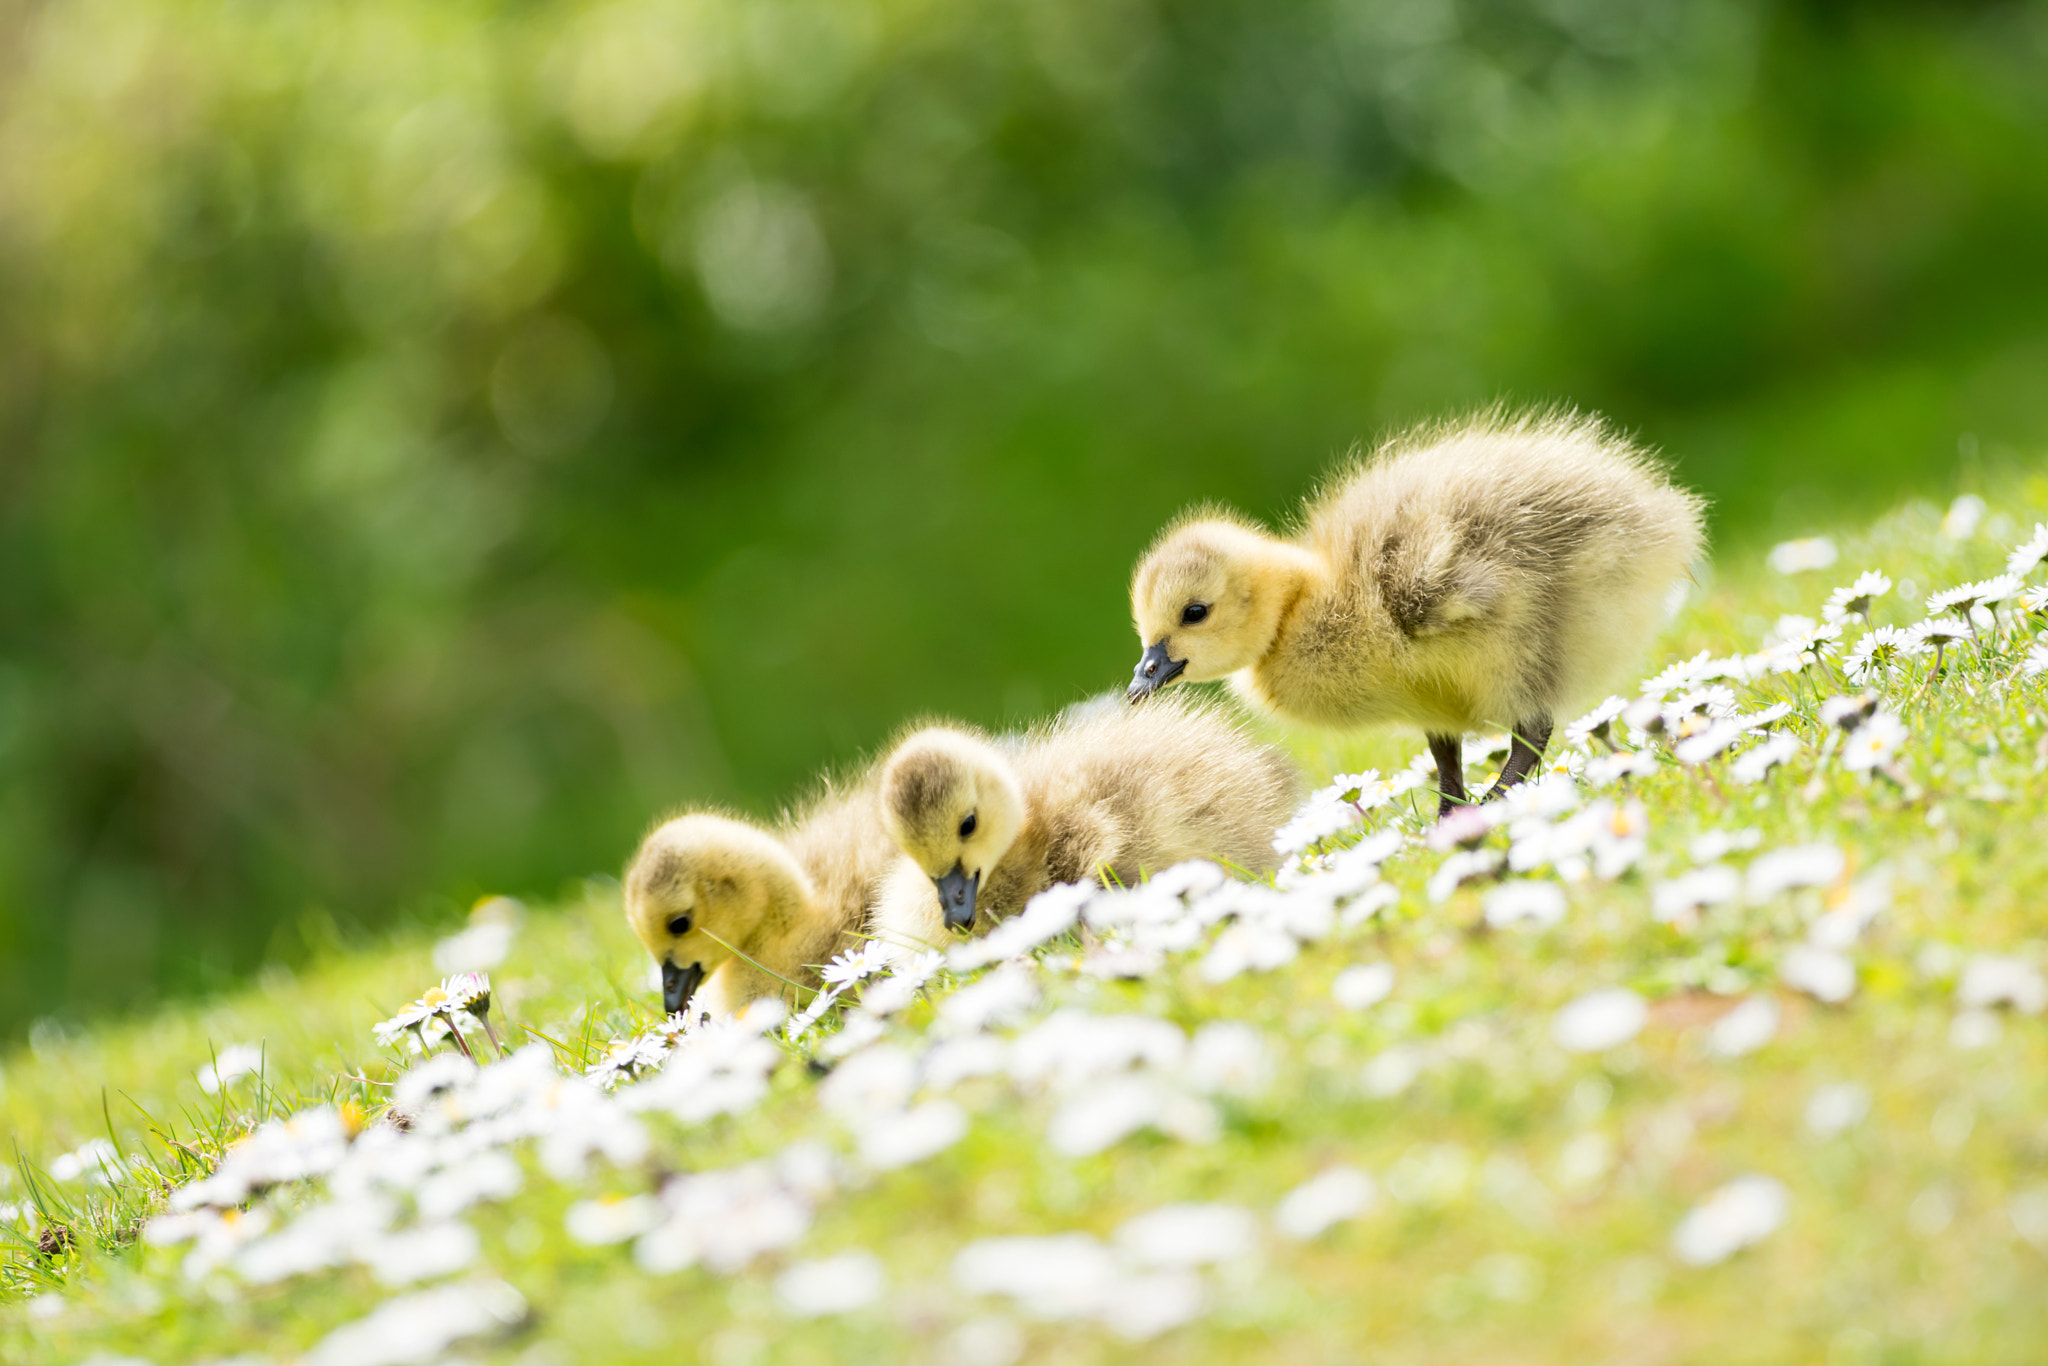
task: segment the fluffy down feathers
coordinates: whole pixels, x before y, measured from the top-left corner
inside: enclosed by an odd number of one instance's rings
[[[1190,681],[1234,675],[1234,685],[1256,705],[1291,719],[1344,729],[1404,721],[1441,735],[1573,714],[1606,693],[1645,649],[1672,585],[1702,548],[1701,501],[1669,483],[1647,455],[1590,417],[1493,415],[1410,434],[1337,477],[1308,508],[1298,533],[1284,541],[1236,519],[1201,516],[1172,527],[1140,563],[1133,580],[1134,614],[1143,645],[1159,644]]]
[[[898,854],[877,819],[872,783],[862,782],[846,792],[828,790],[775,832],[720,815],[698,812],[666,821],[649,834],[626,872],[623,895],[628,921],[657,963],[700,968],[705,978],[690,1009],[715,1014],[733,1012],[757,997],[793,993],[781,977],[814,988],[819,985],[817,966],[860,942],[880,878]]]
[[[1259,871],[1272,866],[1271,832],[1294,810],[1299,778],[1288,758],[1248,736],[1241,722],[1216,707],[1163,698],[1156,708],[1080,706],[1040,731],[998,742],[952,726],[928,728],[906,738],[884,764],[879,786],[884,819],[906,854],[886,878],[874,919],[876,938],[897,949],[947,941],[935,880],[955,870],[977,879],[975,926],[985,929],[1052,884],[1113,876],[1124,884],[1187,858],[1210,857]]]

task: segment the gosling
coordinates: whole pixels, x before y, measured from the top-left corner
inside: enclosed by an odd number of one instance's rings
[[[828,794],[777,835],[748,822],[710,813],[695,813],[668,820],[646,837],[624,879],[624,904],[630,926],[662,970],[664,1011],[732,1014],[756,997],[779,995],[792,985],[818,990],[818,966],[858,944],[866,932],[879,879],[898,855],[876,817],[873,790],[864,784],[848,794]]]
[[[994,741],[960,728],[936,725],[911,734],[885,759],[878,782],[882,822],[905,856],[883,881],[874,916],[874,937],[892,951],[915,950],[944,942],[947,930],[990,926],[1053,884],[1111,878],[1127,886],[1151,871],[1191,858],[1211,857],[1257,872],[1273,865],[1272,832],[1295,810],[1300,777],[1284,754],[1251,738],[1239,722],[1213,706],[1173,703],[1139,710],[1078,706],[1039,732]]]
[[[1344,730],[1405,722],[1422,728],[1439,773],[1440,815],[1466,803],[1459,737],[1492,724],[1507,727],[1513,739],[1491,800],[1526,777],[1546,749],[1554,719],[1588,708],[1622,679],[1653,633],[1672,586],[1702,549],[1702,499],[1671,484],[1653,459],[1594,418],[1568,413],[1490,415],[1411,433],[1336,478],[1305,513],[1298,533],[1284,540],[1227,511],[1198,511],[1165,531],[1135,569],[1131,601],[1143,652],[1127,694],[1134,704],[1173,682],[1225,677],[1255,706],[1287,719]]]

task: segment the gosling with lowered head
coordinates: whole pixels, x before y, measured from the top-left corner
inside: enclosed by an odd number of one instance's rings
[[[1702,500],[1672,485],[1648,455],[1594,418],[1567,413],[1488,415],[1410,433],[1335,479],[1305,512],[1299,531],[1285,540],[1228,511],[1199,510],[1165,531],[1135,568],[1132,606],[1143,652],[1127,696],[1135,703],[1175,681],[1233,677],[1236,689],[1256,706],[1291,720],[1344,729],[1405,722],[1422,728],[1438,767],[1442,814],[1466,802],[1459,737],[1492,724],[1510,729],[1510,751],[1490,800],[1523,778],[1541,757],[1556,718],[1584,710],[1612,688],[1649,643],[1672,586],[1702,548]]]
[[[947,928],[989,927],[1053,884],[1111,877],[1127,885],[1148,872],[1191,858],[1211,857],[1259,872],[1273,865],[1272,832],[1292,814],[1299,792],[1299,775],[1283,753],[1250,737],[1241,721],[1212,706],[1169,700],[1168,704],[1136,711],[1118,705],[1078,707],[1038,732],[995,740],[955,726],[932,726],[908,735],[885,760],[878,784],[883,823],[905,856],[885,878],[874,916],[874,937],[895,950],[943,943]]]
[[[876,815],[872,785],[864,783],[845,794],[827,794],[777,835],[751,823],[712,813],[691,813],[666,821],[647,836],[626,872],[624,898],[627,920],[662,970],[664,1010],[730,1014],[757,997],[781,994],[793,983],[816,990],[819,966],[857,943],[865,932],[880,877],[898,855]]]

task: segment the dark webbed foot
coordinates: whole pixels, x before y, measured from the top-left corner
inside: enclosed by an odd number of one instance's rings
[[[1549,717],[1535,717],[1517,724],[1511,737],[1510,752],[1496,783],[1482,800],[1491,801],[1504,796],[1508,789],[1524,781],[1540,760],[1552,733],[1553,723]]]
[[[1439,819],[1443,818],[1456,808],[1469,805],[1471,801],[1463,783],[1461,745],[1460,737],[1440,734],[1426,734],[1426,739],[1438,771],[1438,789],[1440,794]]]

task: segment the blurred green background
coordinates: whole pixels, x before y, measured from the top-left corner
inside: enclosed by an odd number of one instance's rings
[[[1134,657],[1123,592],[1130,563],[1163,518],[1199,497],[1278,515],[1351,443],[1492,398],[1575,401],[1640,432],[1715,500],[1723,548],[1968,478],[1964,463],[2048,438],[2048,4],[1773,4],[1757,0],[354,0],[14,0],[0,35],[0,1030],[206,987],[332,935],[619,865],[654,812],[687,799],[771,812],[821,766],[849,764],[920,710],[1015,722],[1124,679]]]

